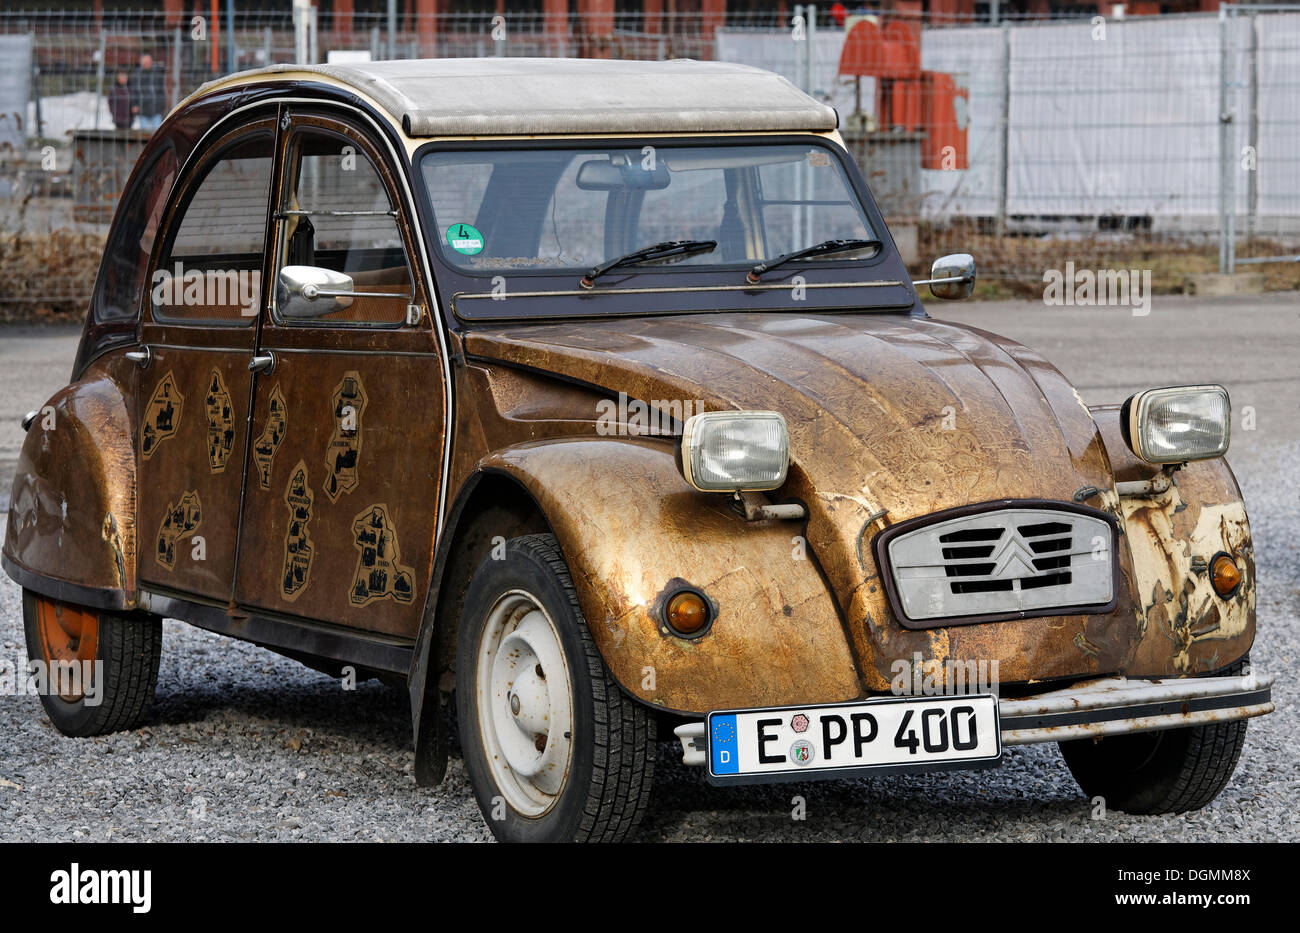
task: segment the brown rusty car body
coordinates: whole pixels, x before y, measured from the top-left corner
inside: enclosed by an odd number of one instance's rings
[[[122,197],[70,384],[37,409],[17,469],[3,550],[4,569],[28,591],[37,622],[58,609],[133,623],[172,616],[336,671],[346,664],[409,687],[420,781],[440,780],[446,756],[442,706],[471,662],[458,655],[458,627],[476,596],[470,581],[506,542],[544,537],[559,549],[580,620],[630,725],[676,730],[689,764],[707,763],[706,716],[715,711],[829,706],[896,694],[900,664],[922,663],[937,694],[966,662],[997,662],[1002,745],[1055,740],[1105,745],[1120,736],[1234,728],[1271,708],[1267,680],[1242,669],[1255,635],[1255,578],[1250,530],[1236,479],[1221,456],[1162,466],[1135,454],[1127,406],[1087,406],[1063,375],[1032,350],[990,333],[928,317],[827,109],[763,71],[697,63],[500,61],[271,68],[215,82],[179,105],[148,145]],[[748,266],[774,256],[750,240],[730,262],[618,268],[591,284],[552,269],[466,266],[448,225],[473,242],[509,221],[452,214],[434,154],[563,150],[664,151],[677,179],[708,146],[802,147],[810,166],[837,165],[879,246],[866,259],[781,265],[745,281]],[[938,521],[1017,508],[1088,517],[1104,529],[1107,600],[908,618],[889,564],[889,541]],[[683,475],[682,430],[690,412],[780,412],[788,432],[788,470],[778,488],[732,494],[698,490]],[[645,801],[632,793],[594,805],[604,815],[541,833],[540,838],[616,838],[629,830]],[[331,298],[330,274],[286,292],[285,267],[335,266],[352,292],[328,315],[292,312],[303,293]],[[702,595],[708,626],[686,635],[666,619],[668,599],[684,591]],[[367,166],[369,186],[358,195],[312,160],[322,155]],[[251,301],[210,301],[217,258]],[[329,237],[346,238],[367,223],[376,229],[350,259],[333,263]],[[522,799],[519,839],[552,812]],[[1214,561],[1226,554],[1240,581],[1216,590]],[[190,281],[179,263],[184,249],[213,261]],[[564,780],[585,781],[577,734]],[[173,270],[194,301],[154,288]],[[231,219],[263,191],[247,230]],[[586,673],[569,675],[576,710]],[[1105,782],[1077,765],[1086,792]],[[228,171],[224,194],[203,186]]]

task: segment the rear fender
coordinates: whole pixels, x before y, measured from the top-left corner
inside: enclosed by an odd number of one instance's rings
[[[39,409],[23,443],[14,476],[3,551],[4,568],[18,583],[41,594],[97,608],[117,609],[134,608],[136,597],[136,494],[134,418],[129,387],[118,380],[132,378],[135,369],[117,356],[96,361],[79,380],[59,391]]]

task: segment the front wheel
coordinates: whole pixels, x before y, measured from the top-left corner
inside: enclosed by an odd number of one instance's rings
[[[129,615],[90,609],[23,590],[24,625],[29,659],[42,663],[46,685],[40,697],[50,722],[65,736],[86,737],[133,729],[142,724],[156,688],[162,641],[161,618],[142,614]]]
[[[559,546],[552,535],[532,535],[509,540],[503,559],[486,558],[470,581],[459,626],[456,671],[458,720],[465,763],[478,803],[494,835],[502,841],[619,841],[627,836],[645,813],[652,785],[656,746],[655,723],[652,713],[622,694],[597,651],[582,614]]]
[[[1103,797],[1107,807],[1131,814],[1151,815],[1199,810],[1212,802],[1230,781],[1244,745],[1247,729],[1247,720],[1113,736],[1099,739],[1088,738],[1059,742],[1062,756],[1083,792],[1089,797]],[[1249,663],[1245,658],[1220,674],[1241,674]]]

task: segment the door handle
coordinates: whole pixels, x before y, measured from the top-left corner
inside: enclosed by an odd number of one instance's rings
[[[150,348],[146,345],[141,348],[142,349],[129,351],[124,354],[125,358],[137,364],[142,370],[149,366],[152,356]]]
[[[253,355],[248,364],[249,371],[254,373],[265,372],[269,373],[273,369],[275,360],[273,354],[268,352]]]

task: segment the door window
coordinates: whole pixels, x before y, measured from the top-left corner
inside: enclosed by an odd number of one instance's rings
[[[174,216],[172,233],[149,284],[155,320],[195,323],[251,324],[259,313],[267,212],[273,160],[273,135],[268,131],[245,136],[221,150],[190,186]]]
[[[309,266],[344,274],[351,279],[354,294],[344,307],[313,317],[293,320],[295,324],[311,324],[392,326],[404,323],[413,297],[413,282],[397,211],[384,180],[371,159],[356,141],[338,133],[313,128],[299,131],[291,141],[289,170],[281,210],[280,266]]]

